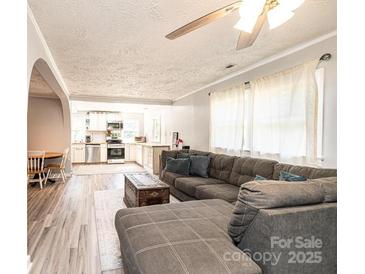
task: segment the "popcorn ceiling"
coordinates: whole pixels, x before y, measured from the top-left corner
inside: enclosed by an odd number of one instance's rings
[[[192,0],[77,0],[28,0],[30,6],[44,36],[71,95],[100,96],[123,96],[147,99],[174,99],[267,57],[301,42],[313,39],[336,29],[336,1],[308,0],[296,11],[296,15],[290,21],[271,32],[266,25],[252,48],[235,51],[239,32],[232,27],[238,19],[238,13],[232,14],[175,40],[168,40],[164,36],[175,29],[203,15],[229,4],[235,1],[209,0],[200,1]],[[231,63],[238,64],[233,68],[226,71],[225,66]]]

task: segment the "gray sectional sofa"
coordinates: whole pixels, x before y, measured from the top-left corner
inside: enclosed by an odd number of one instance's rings
[[[224,155],[209,154],[212,158],[208,178],[181,176],[164,171],[160,173],[161,179],[170,185],[172,194],[182,200],[188,202],[137,208],[120,209],[115,216],[115,225],[119,238],[125,273],[240,273],[244,274],[259,273],[336,273],[336,246],[337,172],[333,169],[321,169],[288,165],[269,160],[233,157]],[[309,178],[307,182],[286,182],[278,181],[280,169]],[[162,153],[161,162],[163,168],[166,157],[177,157],[176,150]],[[252,181],[257,174],[270,179],[262,181]],[[200,155],[209,153],[189,150],[184,152]]]
[[[232,203],[236,203],[240,185],[254,180],[255,176],[259,175],[271,180],[271,179],[278,180],[280,171],[286,171],[312,179],[337,176],[337,169],[325,169],[297,166],[279,163],[277,161],[247,157],[237,157],[193,150],[177,151],[163,151],[160,160],[160,179],[170,185],[170,190],[173,195],[183,201],[209,199],[222,199]],[[169,172],[164,170],[167,157],[177,158],[177,153],[188,153],[191,155],[208,155],[212,158],[209,170],[209,178],[205,178],[194,176],[186,176]]]

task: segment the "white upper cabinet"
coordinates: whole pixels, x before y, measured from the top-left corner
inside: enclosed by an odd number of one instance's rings
[[[106,131],[107,127],[107,117],[105,113],[96,113],[92,112],[90,113],[89,114],[89,119],[90,123],[89,130],[93,131]]]
[[[84,113],[76,113],[72,114],[72,128],[73,130],[84,131],[86,128],[86,114]]]

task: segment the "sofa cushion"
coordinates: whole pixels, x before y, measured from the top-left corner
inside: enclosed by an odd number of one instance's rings
[[[319,184],[323,192],[324,196],[324,202],[336,202],[337,200],[337,177],[329,177],[325,178],[322,178],[312,179],[307,182],[310,182]]]
[[[195,191],[197,186],[203,185],[220,184],[224,184],[225,182],[224,181],[212,178],[207,178],[191,176],[192,177],[186,177],[178,178],[175,180],[175,184],[174,186],[179,190],[193,197],[195,197]]]
[[[280,163],[277,163],[274,168],[274,172],[273,177],[274,180],[278,180],[280,176],[280,172],[283,171],[306,177],[308,179],[312,179],[330,177],[336,177],[337,175],[337,170],[335,169],[316,168],[312,167],[300,166],[293,165]]]
[[[256,175],[259,175],[268,179],[273,179],[274,166],[278,163],[272,160],[253,158],[249,157],[245,157],[243,158],[236,158],[233,165],[232,172],[229,179],[229,183],[239,186],[244,183],[254,180]]]
[[[217,273],[240,273],[244,274],[261,273],[261,269],[244,253],[232,244],[226,230],[226,226],[233,208],[231,204],[221,200],[207,200],[143,207],[122,209],[117,212],[115,218],[115,224],[120,242],[123,261],[129,273],[173,273],[177,274],[184,273],[200,273],[204,274]],[[225,254],[240,254],[240,260],[230,260],[224,259]]]
[[[186,177],[186,176],[179,174],[171,172],[169,172],[165,170],[162,171],[161,180],[164,182],[170,185],[175,185],[175,179],[178,178],[182,177]]]
[[[239,187],[230,184],[224,183],[226,184],[219,184],[201,185],[196,187],[195,196],[198,199],[222,199],[231,203],[236,201],[239,190]]]
[[[209,173],[209,176],[214,178],[228,182],[232,169],[234,161],[237,158],[233,156],[229,156],[221,154],[215,154],[211,153],[210,155],[211,157]]]
[[[284,207],[290,207],[317,204],[324,202],[324,195],[319,184],[310,182],[300,183],[295,182],[277,181],[267,180],[269,181],[254,181],[242,184],[239,192],[238,197],[228,228],[228,232],[234,242],[239,243],[245,232],[257,214],[260,209],[268,209]]]

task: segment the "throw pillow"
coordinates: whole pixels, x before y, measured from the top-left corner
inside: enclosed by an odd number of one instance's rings
[[[287,172],[283,171],[280,171],[279,181],[288,181],[292,182],[297,181],[306,181],[307,179],[306,177],[302,176]]]
[[[266,180],[268,179],[264,177],[259,175],[256,175],[255,179],[253,180],[256,181]]]
[[[190,163],[190,159],[188,158],[182,158],[176,159],[169,157],[168,157],[166,161],[166,165],[165,170],[171,172],[183,175],[189,176]]]
[[[208,178],[208,170],[210,162],[210,156],[191,155],[190,157],[191,163],[190,170],[190,174],[193,175],[202,176],[200,177]]]

